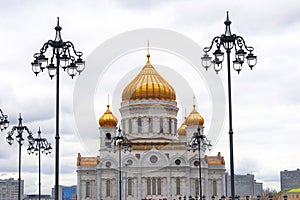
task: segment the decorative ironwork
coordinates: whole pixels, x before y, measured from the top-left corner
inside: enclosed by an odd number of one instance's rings
[[[197,166],[198,166],[199,174],[199,195],[201,199],[203,199],[205,198],[203,194],[202,196],[202,187],[201,168],[201,150],[205,152],[207,148],[209,150],[210,150],[212,146],[211,143],[203,133],[204,127],[198,127],[198,128],[197,132],[194,133],[190,140],[187,144],[187,150],[189,151],[196,152],[194,151],[198,150],[198,163],[197,165],[195,160],[194,165]]]
[[[0,108],[0,128],[1,132],[9,127],[9,123],[8,116],[4,114],[2,110]]]
[[[236,51],[235,52],[235,58],[233,62],[233,67],[239,74],[242,69],[243,64],[246,57],[249,68],[252,69],[256,65],[257,61],[257,56],[253,55],[254,48],[250,46],[246,45],[246,43],[243,37],[231,33],[230,24],[232,23],[229,19],[229,12],[227,12],[227,17],[224,23],[226,27],[225,28],[225,33],[220,36],[214,37],[212,41],[210,46],[203,49],[204,55],[201,57],[203,66],[206,70],[212,65],[217,74],[222,68],[222,63],[224,59],[224,52],[221,51],[221,46],[225,49],[227,56],[228,85],[228,92],[229,114],[229,130],[230,152],[230,163],[231,185],[231,199],[234,199],[235,195],[234,172],[233,149],[233,140],[232,117],[232,113],[231,90],[231,78],[230,55],[232,50]],[[213,60],[207,53],[213,49],[214,46],[216,49],[213,53],[214,57]]]

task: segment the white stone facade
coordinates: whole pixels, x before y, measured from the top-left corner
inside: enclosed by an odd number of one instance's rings
[[[133,151],[129,153],[122,153],[122,199],[126,199],[125,194],[128,200],[145,199],[173,199],[180,195],[197,195],[199,191],[199,173],[198,166],[193,165],[195,161],[198,161],[197,152],[195,154],[190,152],[174,150],[158,150],[153,148],[149,151]],[[77,172],[78,186],[78,199],[105,199],[109,200],[118,199],[119,170],[118,161],[118,152],[114,153],[112,152],[106,154],[100,161],[97,166],[78,166]],[[225,183],[224,176],[225,170],[223,165],[208,165],[202,157],[202,171],[202,191],[205,196],[210,196],[214,195],[221,197],[225,192]],[[87,192],[86,182],[89,182],[91,192]],[[180,160],[180,164],[175,164],[175,160]],[[150,178],[150,187],[146,181]],[[176,183],[179,178],[180,184]],[[86,196],[90,193],[90,197]],[[109,182],[109,187],[106,183]],[[130,167],[126,165],[131,164]],[[158,188],[160,185],[160,191]]]
[[[130,105],[134,108],[129,108],[128,104],[123,104],[120,110],[122,115],[122,122],[124,129],[124,133],[137,144],[140,144],[139,148],[134,149],[130,152],[121,152],[122,164],[122,199],[132,200],[151,199],[175,199],[180,195],[190,195],[194,196],[199,195],[199,170],[195,162],[198,163],[198,152],[188,152],[185,146],[186,142],[192,134],[199,127],[188,127],[186,137],[178,137],[177,132],[177,119],[175,118],[178,109],[175,102],[147,101],[138,101]],[[100,155],[99,163],[95,166],[78,166],[77,170],[78,188],[77,192],[78,199],[93,200],[111,200],[118,199],[119,191],[119,152],[108,151],[107,145],[110,141],[105,141],[106,135],[109,132],[113,138],[116,134],[116,128],[100,128]],[[201,151],[201,159],[202,189],[203,195],[208,196],[214,195],[220,197],[225,193],[225,164],[211,164],[207,163],[203,151]],[[163,131],[161,131],[161,124],[160,119],[163,119]],[[165,145],[157,147],[160,142]],[[154,123],[149,125],[149,121]],[[145,150],[141,149],[145,146]],[[139,106],[141,103],[143,107]]]
[[[120,110],[122,119],[120,124],[122,128],[122,132],[132,143],[133,150],[129,152],[110,151],[110,139],[106,136],[116,137],[117,127],[99,127],[100,137],[99,157],[81,157],[79,153],[77,164],[77,198],[80,200],[112,200],[119,199],[119,185],[121,180],[121,192],[122,199],[132,200],[155,199],[164,199],[171,200],[176,199],[180,195],[190,195],[194,196],[199,195],[199,152],[187,152],[186,143],[197,129],[199,125],[189,125],[186,129],[186,133],[179,136],[177,130],[177,115],[178,109],[176,101],[173,99],[160,98],[162,92],[166,90],[158,89],[154,91],[146,89],[155,87],[145,86],[145,90],[142,91],[157,97],[156,99],[135,99],[133,100],[123,99]],[[224,158],[220,156],[205,156],[205,152],[201,151],[201,156],[202,194],[210,197],[214,194],[218,200],[225,192],[225,167]],[[152,84],[143,80],[156,80],[155,78],[143,78],[141,84]],[[120,163],[121,163],[121,179],[119,181]],[[200,128],[202,128],[203,123],[200,123]],[[121,154],[121,162],[119,160]],[[149,54],[148,61],[149,65]]]

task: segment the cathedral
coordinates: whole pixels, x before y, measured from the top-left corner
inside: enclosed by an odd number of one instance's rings
[[[225,192],[225,161],[219,152],[217,156],[206,156],[204,150],[201,150],[201,163],[199,163],[198,152],[187,151],[187,143],[198,129],[203,127],[204,119],[197,110],[196,105],[191,105],[191,110],[180,127],[177,127],[177,114],[178,110],[175,90],[156,70],[150,62],[150,54],[148,53],[146,63],[137,76],[122,90],[122,101],[119,110],[121,114],[121,119],[117,119],[111,111],[109,104],[106,111],[99,119],[99,155],[92,157],[85,157],[78,153],[77,162],[77,200],[112,200],[119,199],[120,191],[119,187],[121,182],[121,193],[122,199],[133,200],[146,200],[151,199],[172,200],[184,195],[199,196],[199,164],[201,164],[201,172],[202,194],[208,197],[215,196],[218,200]],[[112,151],[111,139],[121,132],[131,141],[131,152]],[[119,177],[119,161],[121,157],[121,181]]]

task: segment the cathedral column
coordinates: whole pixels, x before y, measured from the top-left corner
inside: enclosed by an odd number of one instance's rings
[[[141,175],[142,174],[138,173],[137,182],[137,198],[138,200],[142,199],[142,193],[141,195],[142,189],[142,184]]]
[[[154,118],[153,119],[153,132],[155,133],[159,133],[160,131],[160,118],[156,117]]]
[[[170,169],[167,174],[167,199],[171,199],[172,189],[171,191],[172,186],[171,181],[171,174]]]
[[[185,180],[186,184],[185,182],[186,187],[185,190],[185,194],[191,194],[191,190],[190,179],[190,171],[187,167],[186,169],[186,174],[185,172],[186,177],[185,175]]]
[[[207,197],[208,193],[208,170],[206,170],[208,169],[204,170],[204,195],[206,195]]]
[[[81,199],[81,174],[80,170],[78,170],[77,175],[77,198],[80,199]]]
[[[96,178],[97,176],[96,182],[97,180],[96,185],[96,196],[97,194],[96,199],[99,200],[101,199],[101,194],[102,196],[101,192],[102,184],[100,169],[99,171],[98,169],[96,174],[97,174]]]
[[[138,119],[137,118],[133,118],[131,119],[132,123],[132,133],[138,134]]]
[[[148,118],[143,117],[142,119],[141,117],[142,123],[142,134],[146,134],[149,133],[149,123]]]
[[[175,125],[175,119],[171,119],[171,135],[176,135],[176,131],[178,131],[174,128],[176,128]]]
[[[226,189],[225,191],[226,184],[225,177],[225,173],[223,173],[222,176],[221,184],[223,185],[220,185],[221,191],[220,197],[222,195],[223,195],[227,194],[225,193]]]

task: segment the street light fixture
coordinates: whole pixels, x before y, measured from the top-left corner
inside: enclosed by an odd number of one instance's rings
[[[56,34],[54,40],[50,40],[46,42],[40,50],[40,52],[34,54],[34,61],[30,64],[32,64],[32,70],[36,75],[44,70],[44,69],[48,69],[48,73],[51,79],[56,75],[56,126],[55,145],[56,149],[55,156],[55,199],[58,200],[59,191],[59,138],[60,140],[59,131],[59,82],[60,66],[64,71],[66,70],[69,75],[73,78],[77,73],[80,74],[84,70],[85,66],[85,61],[83,61],[81,57],[82,57],[83,53],[75,50],[73,43],[69,41],[64,42],[61,37],[61,28],[59,24],[59,18],[57,18],[57,25],[55,28]],[[51,49],[50,63],[48,63],[48,58],[44,55],[47,51],[48,48]]]
[[[132,148],[131,142],[130,141],[126,136],[122,134],[122,131],[119,126],[117,136],[113,137],[111,141],[114,153],[118,150],[119,156],[119,200],[123,199],[122,198],[122,170],[121,155],[121,151],[123,150],[125,154],[127,151],[131,152]]]
[[[226,27],[225,30],[225,34],[218,36],[214,37],[212,41],[210,46],[203,48],[204,54],[201,58],[203,67],[207,70],[210,66],[214,67],[217,74],[222,68],[222,63],[224,58],[224,54],[221,50],[221,46],[225,49],[227,56],[228,85],[228,91],[229,113],[229,130],[230,152],[230,162],[231,184],[231,199],[233,200],[235,196],[234,177],[234,169],[233,146],[233,140],[232,117],[232,113],[231,90],[231,77],[230,58],[231,50],[235,50],[235,59],[233,62],[233,67],[239,74],[242,69],[243,64],[246,58],[248,65],[251,70],[256,65],[257,61],[257,56],[253,55],[254,48],[250,46],[247,46],[245,40],[240,36],[231,33],[230,24],[232,23],[229,19],[229,13],[227,10],[227,18],[224,23]],[[215,45],[216,49],[213,54],[214,55],[214,59],[207,54],[212,50]]]
[[[187,150],[195,152],[197,149],[198,151],[198,159],[199,165],[198,163],[199,175],[199,190],[200,195],[199,199],[201,200],[201,199],[205,198],[202,194],[202,186],[201,167],[201,150],[206,151],[206,149],[211,150],[212,144],[211,146],[210,140],[208,140],[206,136],[203,133],[204,127],[200,128],[199,126],[197,132],[194,132],[194,133],[190,140],[187,144]]]
[[[13,137],[14,134],[18,134],[16,136],[16,141],[18,142],[19,146],[19,170],[18,187],[18,200],[21,200],[21,146],[23,145],[24,141],[23,135],[24,131],[28,134],[27,138],[30,145],[33,141],[33,137],[32,134],[28,128],[27,126],[23,126],[22,121],[21,112],[19,115],[19,122],[18,126],[14,126],[11,131],[7,133],[8,135],[6,138],[7,141],[9,145],[12,145],[14,140]]]
[[[41,199],[41,153],[45,153],[47,155],[51,153],[52,152],[52,148],[50,142],[49,144],[46,138],[41,138],[41,132],[39,127],[38,133],[38,137],[33,139],[32,143],[29,143],[27,150],[28,154],[35,154],[39,156],[38,165],[39,163],[39,199]]]
[[[0,128],[1,132],[4,130],[8,128],[9,124],[8,116],[4,114],[2,110],[0,108]]]

